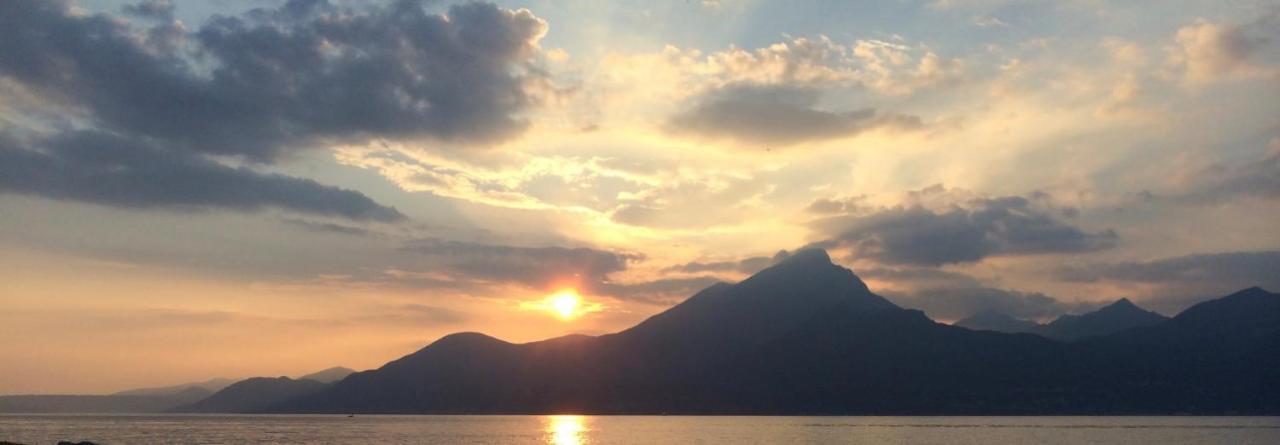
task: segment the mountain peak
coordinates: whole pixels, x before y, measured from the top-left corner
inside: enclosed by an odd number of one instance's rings
[[[351,369],[339,366],[337,366],[301,376],[298,380],[312,380],[324,383],[331,383],[341,380],[351,374],[355,373],[355,371]]]
[[[1076,315],[1064,315],[1043,327],[1038,332],[1048,337],[1065,341],[1072,341],[1084,338],[1108,335],[1132,328],[1155,325],[1164,321],[1169,317],[1147,310],[1135,304],[1127,298],[1122,298],[1092,312]]]
[[[822,248],[805,248],[796,251],[786,258],[733,286],[748,293],[763,296],[802,298],[813,300],[846,300],[853,295],[855,299],[874,300],[873,305],[884,307],[896,307],[883,298],[873,295],[864,282],[850,270],[832,262],[828,253]]]
[[[1241,318],[1256,318],[1261,313],[1280,314],[1280,295],[1269,292],[1259,287],[1251,287],[1231,294],[1222,298],[1201,302],[1185,310],[1174,318],[1182,323],[1200,323],[1207,319],[1209,323],[1214,323],[1219,317]]]
[[[1143,310],[1127,298],[1122,298],[1104,307],[1099,309],[1100,311],[1105,310]]]
[[[1231,299],[1254,298],[1267,297],[1277,295],[1259,287],[1254,286],[1235,292],[1222,299]]]
[[[829,255],[824,248],[805,248],[798,250],[779,262],[779,264],[795,264],[799,263],[808,264],[833,264]]]

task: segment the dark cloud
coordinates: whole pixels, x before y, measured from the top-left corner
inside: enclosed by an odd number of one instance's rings
[[[1273,291],[1280,289],[1280,251],[1234,252],[1190,255],[1142,261],[1096,262],[1063,266],[1058,272],[1058,278],[1070,282],[1107,283],[1131,289],[1152,307],[1166,313],[1175,313],[1195,303],[1208,299],[1220,297],[1241,289],[1256,286]]]
[[[121,9],[125,13],[141,17],[168,20],[173,18],[174,11],[174,7],[169,0],[145,0],[135,4],[126,5]]]
[[[737,85],[710,92],[696,99],[689,109],[672,117],[667,125],[672,132],[706,137],[731,139],[749,143],[776,145],[788,145],[806,141],[850,136],[875,128],[915,129],[923,126],[919,117],[895,114],[883,114],[869,108],[854,111],[838,112],[817,109],[820,90],[807,88],[776,86]]]
[[[744,274],[753,274],[790,256],[789,252],[782,250],[771,256],[759,256],[727,261],[697,261],[664,268],[661,272],[668,273],[675,272],[692,274],[713,272],[732,272]]]
[[[970,198],[940,206],[927,206],[919,202],[912,202],[905,205],[822,219],[815,223],[816,229],[832,238],[823,244],[830,246],[851,247],[858,258],[869,258],[885,263],[935,266],[979,261],[989,256],[1087,252],[1111,248],[1117,244],[1118,235],[1110,230],[1090,232],[1062,221],[1051,208],[1036,200],[1015,196],[993,198]],[[946,192],[938,188],[932,188],[916,193],[926,195]]]
[[[521,67],[528,64],[547,25],[526,10],[512,11],[479,2],[453,6],[446,15],[427,14],[416,2],[401,1],[385,7],[367,5],[355,10],[323,2],[291,2],[275,10],[255,10],[238,17],[214,16],[191,36],[189,49],[201,57],[193,59],[179,52],[157,52],[140,44],[131,25],[104,15],[74,15],[64,1],[16,0],[8,2],[0,27],[0,72],[45,95],[60,98],[87,110],[95,125],[118,132],[155,138],[168,145],[207,153],[241,155],[256,159],[272,159],[285,149],[303,147],[320,138],[429,136],[449,140],[488,142],[512,136],[525,126],[515,115],[530,104]]]
[[[978,280],[966,274],[944,270],[937,268],[913,267],[872,267],[857,271],[858,276],[866,279],[891,282],[897,285],[914,288],[983,287]]]
[[[355,191],[322,185],[315,181],[226,166],[199,155],[164,150],[145,141],[133,140],[94,131],[75,131],[25,144],[0,134],[0,191],[37,195],[51,198],[91,202],[127,208],[215,208],[247,211],[270,207],[306,213],[359,220],[391,222],[405,218],[395,208],[383,206]]]
[[[932,318],[948,321],[958,320],[982,311],[993,311],[1028,319],[1046,319],[1092,307],[1092,304],[1067,303],[1038,292],[1025,292],[994,287],[966,274],[933,268],[917,267],[894,267],[890,268],[872,268],[859,271],[857,275],[870,280],[891,282],[898,290],[884,292],[884,296],[900,306],[923,310]]]
[[[1066,304],[1045,294],[1034,292],[1024,292],[988,287],[976,286],[974,287],[931,288],[908,292],[887,292],[884,296],[897,305],[907,308],[920,309],[932,318],[947,321],[958,320],[983,311],[993,311],[1024,319],[1043,319],[1052,318],[1079,308],[1079,306]]]
[[[0,135],[8,139],[3,155],[9,162],[3,190],[128,207],[201,207],[252,209],[265,206],[359,219],[392,220],[401,216],[358,193],[321,185],[307,180],[226,167],[204,156],[229,156],[252,162],[270,162],[288,153],[334,141],[362,141],[371,138],[430,138],[467,143],[486,143],[512,137],[526,126],[519,116],[534,100],[524,92],[526,84],[545,75],[531,65],[546,24],[526,10],[507,10],[485,2],[451,6],[446,15],[428,14],[417,0],[337,6],[322,0],[293,0],[275,9],[256,9],[239,16],[214,16],[192,33],[172,19],[172,5],[165,1],[148,1],[126,7],[125,13],[153,19],[147,29],[110,15],[77,13],[66,0],[9,0],[0,16],[0,76],[62,111],[58,122],[43,123],[65,134],[31,136],[50,131],[43,128],[0,127]]]
[[[524,247],[432,239],[412,241],[404,250],[429,259],[431,267],[438,271],[447,272],[453,276],[473,280],[505,282],[517,282],[528,286],[540,288],[570,283],[580,285],[582,290],[591,289],[607,281],[609,274],[626,270],[628,263],[641,260],[642,256],[635,254],[614,252],[590,248],[544,247]]]
[[[1058,275],[1063,279],[1076,282],[1117,281],[1151,283],[1193,283],[1211,281],[1231,281],[1242,287],[1254,285],[1280,283],[1280,251],[1256,251],[1190,255],[1146,261],[1112,262],[1102,262],[1062,267]]]

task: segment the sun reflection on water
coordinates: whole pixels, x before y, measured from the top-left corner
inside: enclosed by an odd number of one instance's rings
[[[577,415],[555,415],[547,417],[547,421],[548,443],[555,445],[581,445],[586,443],[583,432],[584,434],[587,430],[584,417]]]

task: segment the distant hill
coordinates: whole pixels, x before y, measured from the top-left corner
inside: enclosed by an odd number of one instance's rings
[[[190,387],[176,393],[152,395],[22,395],[0,396],[0,413],[56,413],[61,414],[78,413],[122,414],[127,413],[157,413],[197,401],[209,396],[213,392],[197,387]]]
[[[1063,315],[1047,324],[1041,324],[1016,318],[994,311],[984,311],[957,322],[953,325],[973,330],[990,331],[1010,333],[1032,333],[1062,341],[1076,341],[1084,338],[1104,336],[1137,327],[1151,326],[1169,319],[1166,316],[1140,308],[1127,299],[1121,299],[1109,305],[1094,311],[1078,315]]]
[[[1166,316],[1140,308],[1127,299],[1121,299],[1109,305],[1089,313],[1078,315],[1064,315],[1036,330],[1041,334],[1051,338],[1067,341],[1072,341],[1089,337],[1095,337],[1108,335],[1128,329],[1158,324],[1169,319]]]
[[[324,370],[302,376],[297,379],[302,380],[311,380],[323,383],[332,383],[341,380],[356,371],[343,367],[333,367]]]
[[[326,388],[329,384],[307,379],[292,379],[284,376],[275,378],[263,377],[250,378],[235,383],[213,394],[192,403],[170,409],[175,412],[217,413],[255,412],[273,404],[300,396],[314,393]]]
[[[286,378],[253,378],[239,381],[222,378],[186,384],[126,390],[110,395],[24,395],[0,396],[0,413],[157,413],[174,411],[185,412],[246,412],[318,390],[353,373],[350,368],[334,367],[302,376],[296,380]]]
[[[134,389],[117,392],[113,395],[170,395],[179,393],[194,388],[204,389],[208,395],[225,388],[237,380],[225,378],[214,378],[206,381],[159,387],[155,387]]]
[[[872,292],[850,271],[831,263],[824,251],[805,250],[739,283],[715,285],[626,331],[597,337],[576,335],[518,345],[476,333],[453,334],[377,369],[353,374],[329,387],[267,407],[269,412],[360,413],[419,413],[842,414],[1280,414],[1280,296],[1256,288],[1193,307],[1173,319],[1065,344],[1037,336],[977,331],[936,323],[919,311],[900,309]]]

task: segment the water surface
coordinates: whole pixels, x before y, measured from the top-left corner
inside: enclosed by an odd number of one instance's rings
[[[261,415],[0,415],[0,440],[32,444],[51,444],[61,440],[89,440],[101,444],[266,444],[289,443],[324,444],[414,444],[427,443],[492,444],[555,444],[559,445],[684,443],[699,444],[843,443],[914,444],[1059,444],[1098,443],[1175,445],[1182,444],[1280,444],[1280,417],[713,417],[653,416],[380,416]]]

